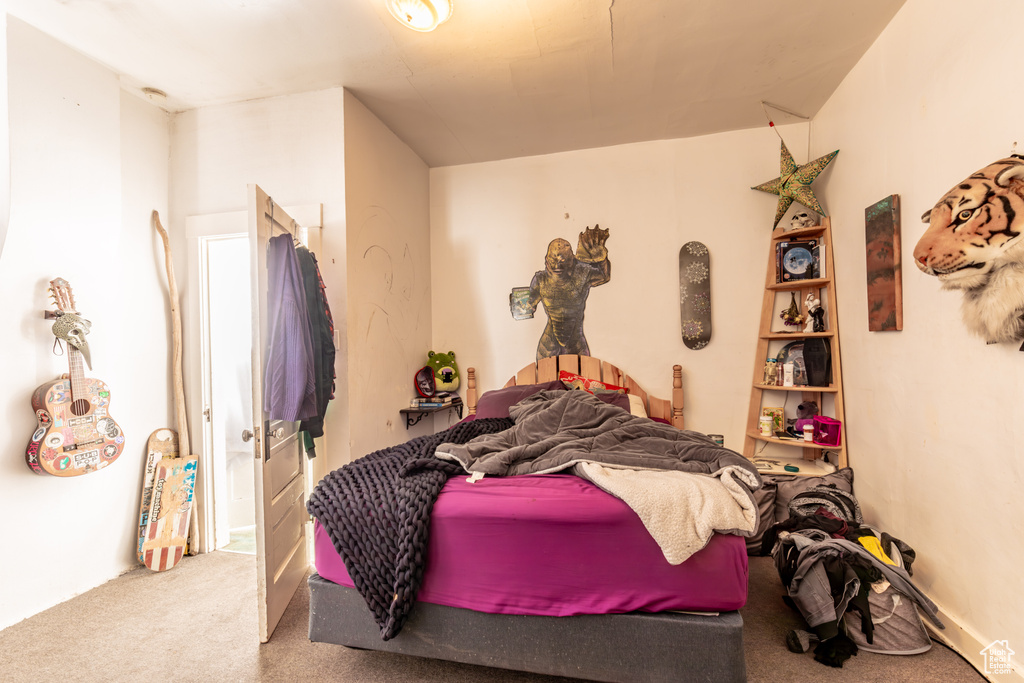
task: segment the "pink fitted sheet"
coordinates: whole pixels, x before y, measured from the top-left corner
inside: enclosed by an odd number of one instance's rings
[[[575,475],[553,474],[485,478],[470,485],[464,475],[451,478],[444,486],[433,508],[426,570],[418,600],[490,613],[558,616],[671,610],[719,612],[739,609],[746,603],[748,570],[746,548],[743,537],[715,534],[706,547],[679,565],[670,565],[635,513],[625,503]],[[315,524],[315,566],[324,579],[350,587],[354,584],[324,528]]]

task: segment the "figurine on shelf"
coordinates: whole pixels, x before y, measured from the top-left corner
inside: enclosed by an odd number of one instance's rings
[[[804,328],[804,333],[821,332],[825,332],[824,315],[824,310],[821,305],[820,300],[812,293],[808,293],[805,302],[806,320],[806,324]]]
[[[804,401],[797,406],[797,419],[795,419],[792,426],[795,434],[802,435],[804,426],[808,424],[813,424],[813,417],[819,414],[818,404],[814,401]]]
[[[817,225],[815,218],[806,211],[798,211],[791,216],[790,227],[791,230],[795,229],[812,227]]]
[[[804,317],[800,312],[798,305],[795,299],[795,293],[791,293],[791,302],[788,308],[780,313],[780,317],[783,321],[785,325],[793,327],[798,327],[804,322]]]

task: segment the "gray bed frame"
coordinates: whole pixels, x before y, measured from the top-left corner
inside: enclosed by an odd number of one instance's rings
[[[310,578],[310,641],[536,673],[611,682],[737,682],[746,680],[742,618],[737,611],[703,615],[670,612],[556,617],[493,614],[417,601],[407,623],[393,640],[383,641],[369,608],[356,590],[330,582],[314,573]],[[630,376],[606,361],[586,356],[556,356],[537,361],[522,369],[504,385],[540,383],[558,378],[560,369],[631,389],[630,393],[642,397],[649,416],[662,418],[683,429],[681,366],[673,366],[671,402],[650,396]],[[476,370],[468,368],[466,403],[471,415],[477,411]]]
[[[356,590],[330,582],[314,573],[309,579],[310,597],[310,641],[551,675],[611,682],[740,682],[746,680],[742,618],[738,612],[703,615],[670,612],[560,617],[493,614],[421,602],[416,603],[408,621],[396,638],[383,642],[368,606]]]

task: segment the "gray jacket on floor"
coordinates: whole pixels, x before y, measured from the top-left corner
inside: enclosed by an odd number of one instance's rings
[[[789,585],[785,588],[810,627],[815,628],[841,620],[850,600],[860,591],[860,581],[852,569],[846,569],[844,591],[839,600],[834,600],[824,564],[824,559],[847,553],[853,553],[869,561],[895,589],[911,598],[938,628],[945,628],[938,617],[936,605],[913,584],[905,569],[885,563],[859,544],[843,539],[836,539],[819,529],[807,529],[791,533],[780,539],[774,553],[777,564],[786,554],[783,550],[787,544],[792,544],[798,552],[797,566]]]

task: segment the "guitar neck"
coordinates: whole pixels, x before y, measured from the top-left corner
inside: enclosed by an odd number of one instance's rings
[[[69,376],[71,387],[71,395],[73,401],[85,397],[86,390],[84,381],[85,377],[83,367],[83,357],[80,351],[70,344],[67,343],[69,368]]]

